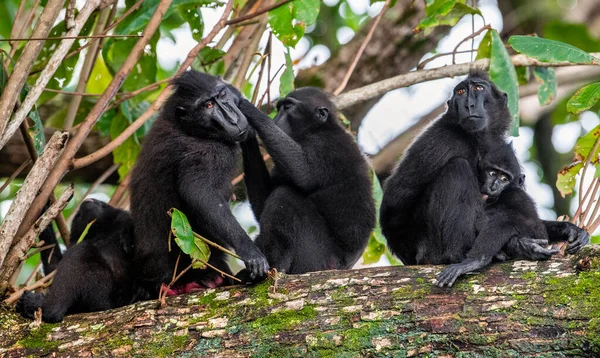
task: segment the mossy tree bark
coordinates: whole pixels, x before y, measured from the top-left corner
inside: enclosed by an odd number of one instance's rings
[[[453,288],[436,288],[432,283],[440,267],[421,266],[372,268],[360,270],[319,272],[305,275],[292,275],[279,279],[276,291],[271,281],[252,287],[231,287],[175,297],[167,300],[169,306],[159,310],[155,301],[141,303],[105,312],[68,316],[61,324],[34,326],[7,310],[3,310],[0,321],[0,357],[59,355],[171,356],[175,355],[240,357],[247,356],[401,356],[519,356],[596,356],[600,346],[600,246],[590,246],[575,257],[554,259],[546,262],[517,261],[496,265],[482,273],[461,278]]]

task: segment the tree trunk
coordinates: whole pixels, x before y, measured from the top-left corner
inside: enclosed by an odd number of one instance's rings
[[[60,324],[43,324],[37,327],[5,309],[0,320],[0,357],[59,355],[173,356],[181,354],[230,357],[261,356],[447,356],[528,356],[597,356],[600,345],[600,246],[589,246],[573,258],[558,258],[545,262],[518,261],[495,265],[483,273],[460,278],[453,288],[436,288],[432,283],[440,267],[419,266],[370,268],[359,270],[318,272],[304,275],[290,275],[279,279],[276,290],[272,280],[253,287],[229,287],[170,298],[166,308],[157,309],[157,301],[143,302],[110,311],[69,316]]]

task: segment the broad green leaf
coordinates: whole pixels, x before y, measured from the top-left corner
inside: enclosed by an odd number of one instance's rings
[[[171,233],[175,236],[175,240],[177,244],[181,249],[185,253],[189,255],[194,249],[195,243],[194,237],[191,226],[185,214],[176,208],[173,208],[170,210],[171,214]]]
[[[200,5],[194,4],[185,4],[178,7],[178,11],[182,17],[189,25],[192,33],[192,37],[197,41],[201,41],[202,39],[204,28],[204,22],[200,8]]]
[[[575,145],[574,150],[575,155],[574,162],[579,160],[583,162],[591,155],[592,155],[591,163],[595,165],[598,164],[598,155],[600,151],[600,147],[596,149],[595,153],[590,153],[600,135],[600,125],[598,125],[589,132],[583,136],[578,139]]]
[[[557,181],[557,187],[563,197],[571,194],[576,183],[575,176],[579,173],[588,157],[591,156],[591,164],[596,166],[595,176],[599,177],[599,171],[600,165],[598,156],[600,151],[600,147],[596,149],[593,153],[591,152],[596,142],[600,136],[600,124],[585,135],[578,139],[575,145],[573,162],[559,171]]]
[[[191,256],[193,260],[200,260],[206,262],[210,259],[211,251],[209,247],[204,241],[199,238],[195,237],[194,240],[194,249],[190,255]]]
[[[425,30],[425,35],[431,32],[434,27],[444,25],[453,26],[465,15],[473,15],[477,14],[481,16],[481,12],[476,8],[466,5],[466,0],[435,0],[431,1],[428,1],[425,11],[425,17],[416,28],[418,30]]]
[[[200,52],[191,65],[193,69],[213,75],[223,75],[225,71],[225,65],[222,57],[227,53],[221,50],[208,47],[204,47]]]
[[[292,1],[281,6],[269,12],[269,23],[274,35],[286,46],[294,47],[304,34],[306,26],[314,23],[319,13],[320,7],[320,1],[316,0],[303,0],[301,1]]]
[[[361,263],[367,265],[376,263],[380,260],[382,255],[386,252],[386,245],[379,242],[374,238],[375,234],[374,231],[370,236],[368,244],[365,250],[362,255],[363,262]]]
[[[518,99],[519,101],[518,85],[518,81],[516,72],[509,55],[497,31],[491,29],[491,42],[490,75],[491,79],[501,91],[504,91],[508,96],[508,105],[512,119],[511,132],[512,136],[518,136],[519,120]]]
[[[94,219],[88,223],[80,236],[77,241],[77,245],[78,244],[85,238],[88,233],[91,226],[95,223],[96,219]]]
[[[530,78],[530,71],[529,67],[519,67],[515,68],[517,74],[518,82],[519,85],[527,84],[529,82]]]
[[[137,63],[127,77],[122,86],[122,90],[128,92],[136,90],[156,82],[157,64],[156,45],[160,36],[157,32],[153,37]],[[103,48],[103,56],[107,66],[112,75],[117,73],[129,55],[131,48],[136,44],[138,39],[134,38],[129,38],[125,39],[109,39]]]
[[[516,35],[509,38],[508,43],[514,50],[527,56],[538,60],[542,62],[557,62],[564,61],[572,63],[589,64],[600,64],[600,60],[594,57],[578,48],[563,42],[536,37],[528,36],[518,36]]]
[[[596,244],[600,243],[600,235],[595,235],[597,236],[592,236],[591,238],[591,242],[592,244]]]
[[[535,67],[533,71],[534,76],[537,81],[542,84],[538,90],[538,98],[540,105],[547,105],[555,99],[557,95],[557,80],[555,74],[554,68]]]
[[[477,53],[476,60],[487,58],[491,58],[491,42],[492,30],[487,30],[479,45]]]
[[[46,86],[48,88],[58,90],[62,90],[69,85],[73,78],[75,68],[81,54],[80,52],[63,60]],[[60,42],[57,40],[47,40],[44,45],[32,68],[32,73],[37,73],[46,67],[49,60]],[[79,36],[86,36],[90,34],[96,21],[97,14],[92,14],[80,31]],[[49,37],[57,37],[64,36],[66,32],[64,21],[60,21],[50,32]],[[40,105],[49,101],[57,95],[55,92],[43,91],[36,104]],[[80,48],[82,44],[86,43],[90,40],[76,40],[70,49],[69,53],[74,51]],[[28,82],[32,84],[37,80],[40,74],[36,74],[29,77]]]
[[[144,0],[141,6],[129,16],[126,17],[115,29],[115,34],[132,34],[143,31],[143,30],[154,13],[160,1],[158,0]],[[180,5],[191,4],[202,6],[211,5],[215,3],[214,1],[204,0],[173,0],[163,18],[168,19],[177,10]],[[137,1],[126,1],[126,9],[129,9]]]
[[[5,39],[10,37],[15,16],[19,5],[19,1],[13,0],[5,0],[0,2],[0,13],[3,14],[3,21],[0,21],[0,37]]]
[[[367,247],[363,255],[363,263],[368,264],[378,262],[383,254],[386,252],[386,246],[387,242],[384,236],[383,236],[379,222],[379,212],[383,195],[382,187],[374,170],[371,167],[372,194],[375,202],[377,222],[376,226],[371,234]]]
[[[597,103],[600,98],[600,82],[596,82],[588,85],[578,90],[569,100],[567,104],[567,109],[570,113],[575,114],[579,114],[584,111],[589,109]]]
[[[562,197],[566,197],[567,195],[571,195],[576,184],[576,176],[582,168],[583,164],[582,162],[577,162],[566,166],[558,172],[556,186],[560,193]]]
[[[543,33],[543,37],[548,39],[565,42],[582,50],[588,52],[596,52],[600,51],[600,41],[589,34],[589,25],[582,23],[567,23],[555,20],[547,23],[544,28]]]
[[[33,122],[29,128],[29,134],[33,141],[34,146],[38,155],[40,155],[43,153],[46,142],[44,132],[44,127],[42,122],[36,105],[34,105],[28,116]]]
[[[113,160],[115,164],[120,164],[118,171],[120,179],[121,180],[127,175],[133,166],[138,155],[141,149],[140,145],[134,136],[130,136],[118,147],[113,152]],[[130,123],[120,110],[112,120],[110,130],[110,135],[111,139],[116,138],[126,128],[130,125]]]
[[[291,59],[290,50],[288,46],[285,56],[286,62],[286,66],[285,70],[280,79],[280,87],[279,89],[281,98],[287,96],[290,92],[294,90],[294,81],[293,64]]]
[[[88,81],[86,84],[86,92],[93,94],[102,94],[106,89],[111,82],[113,77],[107,67],[102,55],[98,56],[91,73]]]

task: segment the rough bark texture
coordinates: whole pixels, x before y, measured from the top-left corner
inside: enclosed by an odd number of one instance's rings
[[[559,258],[545,262],[516,261],[494,266],[483,273],[461,278],[453,288],[437,288],[431,284],[440,267],[387,267],[345,271],[333,271],[287,276],[279,280],[277,291],[273,293],[272,281],[252,287],[229,287],[170,298],[166,308],[157,310],[155,300],[104,312],[69,316],[61,324],[43,324],[37,328],[8,310],[3,311],[0,320],[0,357],[49,356],[131,355],[152,356],[221,356],[225,357],[270,356],[282,357],[295,356],[430,356],[513,356],[517,357],[538,356],[595,356],[600,348],[600,247],[590,246],[574,258]],[[584,257],[591,258],[585,272],[577,273],[575,266]]]
[[[21,134],[16,133],[8,142],[5,147],[0,150],[0,178],[8,177],[24,162],[30,158]],[[68,182],[76,179],[80,181],[92,183],[113,164],[113,159],[112,154],[104,158],[85,168],[73,171],[68,173],[64,180]],[[78,152],[78,157],[87,155],[99,149],[109,142],[109,138],[102,137],[96,132],[92,132],[86,139]],[[115,173],[109,177],[105,183],[116,184],[118,180],[118,174]],[[45,128],[46,141],[57,129],[50,128]],[[20,178],[24,178],[32,167],[30,166],[19,175]]]

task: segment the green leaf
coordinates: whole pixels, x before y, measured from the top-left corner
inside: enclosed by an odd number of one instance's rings
[[[38,155],[40,155],[43,153],[46,142],[45,143],[44,127],[42,122],[36,105],[34,105],[28,116],[33,122],[29,128],[29,134],[33,140],[34,146]]]
[[[584,111],[589,109],[597,103],[600,98],[600,82],[596,82],[588,85],[580,89],[571,97],[567,103],[567,109],[570,113],[575,114],[579,114]]]
[[[530,71],[529,67],[519,67],[515,68],[517,74],[518,82],[519,85],[527,84],[529,82],[530,78]]]
[[[300,1],[292,1],[281,6],[269,12],[269,23],[274,35],[286,46],[294,47],[304,34],[306,26],[314,23],[318,16],[320,8],[320,1],[316,0],[302,0]]]
[[[95,223],[96,219],[94,219],[88,223],[80,236],[77,241],[77,245],[78,244],[85,238],[88,233],[91,226]]]
[[[113,77],[108,69],[104,60],[102,56],[98,56],[90,75],[88,82],[86,84],[86,92],[93,94],[102,94],[106,89],[111,82]]]
[[[193,232],[190,224],[185,214],[176,208],[171,208],[171,233],[175,236],[175,240],[177,244],[185,254],[186,252],[189,256],[194,249],[195,245]]]
[[[557,95],[557,81],[554,68],[535,67],[533,71],[534,76],[537,81],[542,84],[538,90],[538,98],[540,105],[547,105],[555,99]]]
[[[425,35],[429,34],[433,29],[435,27],[443,25],[453,26],[465,15],[473,15],[477,14],[481,16],[481,12],[476,8],[466,5],[466,0],[432,0],[426,2],[425,17],[416,28],[418,30],[425,30]]]
[[[175,241],[182,251],[183,252],[191,257],[193,261],[193,268],[198,269],[205,269],[206,265],[202,262],[206,262],[209,260],[211,252],[208,246],[202,239],[195,236],[186,214],[175,208],[170,209],[171,217],[171,231],[175,237]]]
[[[204,47],[200,52],[191,65],[193,69],[210,74],[215,76],[219,75],[223,75],[225,71],[225,66],[223,56],[227,53],[221,50],[208,47]]]
[[[579,172],[583,166],[583,162],[577,162],[566,166],[559,171],[557,177],[556,186],[560,193],[562,197],[569,195],[571,195],[576,184],[576,176]]]
[[[589,25],[582,23],[566,23],[561,21],[553,20],[546,24],[543,31],[543,37],[548,39],[565,42],[582,50],[588,52],[596,52],[600,51],[600,41],[589,33]]]
[[[485,58],[490,58],[491,56],[491,52],[492,30],[487,30],[479,45],[477,53],[476,60],[482,59]]]
[[[134,136],[130,136],[118,147],[113,152],[113,162],[120,165],[118,172],[121,181],[127,175],[133,166],[138,155],[141,149],[140,145]],[[116,138],[124,129],[128,127],[130,123],[121,110],[117,114],[112,120],[110,130],[110,135],[111,139]]]
[[[576,183],[576,176],[583,167],[583,163],[591,156],[590,163],[596,167],[595,176],[598,178],[600,165],[598,156],[600,152],[600,146],[592,153],[592,150],[596,142],[600,136],[600,125],[599,125],[577,140],[574,149],[574,158],[571,164],[568,165],[559,171],[556,186],[563,197],[571,194]]]
[[[542,62],[557,62],[564,61],[572,63],[589,64],[600,64],[599,60],[578,48],[563,42],[530,36],[519,36],[515,35],[510,37],[508,43],[515,51],[536,59]]]
[[[500,90],[508,94],[508,105],[512,119],[511,132],[512,136],[518,136],[519,120],[519,116],[518,101],[519,99],[517,74],[510,57],[497,31],[491,29],[491,45],[490,74],[490,78]]]
[[[375,202],[377,222],[376,226],[371,234],[367,247],[363,255],[363,263],[368,264],[378,262],[383,254],[386,252],[386,247],[387,241],[382,233],[379,221],[379,212],[383,195],[382,187],[373,168],[371,168],[372,194]]]
[[[142,55],[122,85],[122,89],[127,92],[136,90],[156,82],[157,64],[156,45],[160,36],[157,32],[152,38],[147,48]],[[117,73],[127,58],[131,49],[137,43],[138,39],[134,38],[129,38],[125,39],[109,39],[103,48],[103,56],[107,66],[111,74]]]
[[[287,96],[290,92],[294,90],[294,81],[293,64],[291,58],[289,46],[285,54],[286,64],[286,68],[280,79],[280,87],[279,89],[281,98]]]
[[[189,24],[192,33],[192,37],[197,41],[201,41],[202,39],[204,28],[204,23],[201,11],[199,5],[195,4],[183,4],[185,5],[180,5],[177,9],[180,14],[185,21]]]

